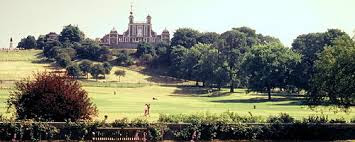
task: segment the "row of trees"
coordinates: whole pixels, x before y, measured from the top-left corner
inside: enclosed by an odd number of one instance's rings
[[[90,74],[93,78],[98,79],[100,75],[103,75],[104,78],[106,78],[105,74],[110,74],[112,67],[110,63],[106,62],[105,62],[101,64],[93,64],[91,61],[87,60],[83,60],[80,64],[74,63],[69,66],[66,68],[68,75],[77,78],[80,76],[86,76],[88,80],[88,76],[89,72]]]
[[[76,26],[69,25],[64,27],[60,34],[58,35],[55,33],[51,33],[44,35],[39,36],[37,40],[32,36],[28,36],[27,38],[23,38],[19,43],[17,47],[27,49],[43,49],[44,56],[50,59],[55,59],[60,66],[65,68],[65,67],[69,66],[71,61],[78,59],[87,59],[95,61],[102,61],[100,62],[108,61],[112,59],[112,53],[108,47],[102,46],[96,41],[86,38],[83,32]]]
[[[230,92],[234,92],[234,87],[246,87],[251,91],[267,92],[270,100],[272,90],[276,88],[288,91],[299,91],[304,90],[309,98],[311,104],[327,103],[338,104],[344,107],[348,107],[354,104],[354,76],[355,68],[353,60],[353,47],[354,41],[346,33],[336,29],[330,29],[323,33],[311,33],[298,36],[294,41],[291,48],[284,47],[278,39],[273,37],[257,34],[254,30],[247,27],[242,27],[238,28],[234,28],[221,34],[211,33],[201,33],[195,30],[187,28],[178,29],[175,33],[170,45],[159,45],[153,46],[146,43],[141,43],[138,47],[136,55],[146,62],[161,65],[167,65],[169,69],[169,75],[202,83],[207,86],[220,88],[226,86],[230,86]],[[330,74],[328,78],[323,77],[327,74]],[[334,85],[334,81],[339,81],[335,84]]]

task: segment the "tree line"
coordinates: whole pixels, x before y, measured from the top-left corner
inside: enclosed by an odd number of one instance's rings
[[[344,32],[338,29],[329,29],[325,32],[303,34],[294,39],[291,47],[285,47],[277,38],[256,33],[254,29],[247,27],[234,28],[220,34],[213,32],[201,32],[188,28],[181,28],[176,30],[170,43],[162,42],[154,45],[143,42],[139,43],[134,57],[126,51],[121,51],[114,57],[108,47],[102,46],[96,41],[86,38],[77,26],[67,25],[55,40],[49,35],[41,36],[36,40],[32,36],[22,39],[17,47],[27,49],[34,48],[43,49],[44,54],[47,58],[55,60],[57,64],[63,67],[67,67],[68,72],[73,76],[90,74],[95,78],[105,74],[104,66],[109,67],[109,63],[122,66],[129,66],[135,63],[152,67],[162,66],[168,70],[167,75],[183,79],[196,81],[196,85],[202,82],[203,86],[220,89],[229,86],[230,92],[234,92],[235,87],[246,87],[249,91],[266,92],[270,100],[274,89],[296,93],[305,92],[310,104],[335,104],[347,108],[355,104],[355,66],[354,39]],[[94,66],[90,66],[90,70],[82,68],[82,63],[76,65],[71,62],[77,59],[84,59],[105,62]]]
[[[202,82],[203,86],[215,88],[229,87],[232,93],[236,87],[246,87],[250,91],[264,92],[268,94],[268,98],[271,99],[272,90],[277,89],[284,91],[300,93],[305,92],[310,105],[327,104],[336,104],[343,108],[347,108],[355,104],[355,64],[354,60],[355,56],[355,44],[348,34],[338,29],[329,29],[325,32],[319,33],[312,33],[300,35],[293,41],[291,48],[284,46],[277,38],[256,33],[256,31],[248,27],[238,27],[220,34],[212,32],[208,32],[202,33],[196,30],[188,28],[180,28],[174,34],[170,44],[165,44],[151,45],[147,43],[140,43],[137,48],[136,56],[145,64],[153,66],[166,66],[168,69],[168,75],[188,80],[194,80],[197,84]]]

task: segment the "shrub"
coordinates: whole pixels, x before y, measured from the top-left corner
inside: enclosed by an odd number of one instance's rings
[[[80,83],[76,81],[65,75],[54,74],[54,73],[43,72],[43,73],[34,74],[33,80],[29,78],[16,82],[15,91],[11,92],[9,97],[7,101],[8,108],[15,108],[17,119],[33,119],[37,120],[58,121],[64,121],[68,119],[75,121],[82,119],[90,119],[97,114],[97,110],[95,105],[93,104],[88,96],[86,91],[82,89]]]
[[[288,114],[286,113],[281,113],[277,116],[270,116],[267,120],[268,123],[292,123],[296,120]]]
[[[117,65],[124,66],[128,66],[133,65],[134,61],[133,61],[132,57],[130,57],[129,53],[126,51],[122,51],[124,52],[120,52],[117,56],[116,60],[115,61]]]
[[[88,78],[88,74],[91,70],[93,63],[91,61],[87,60],[83,60],[79,65],[80,70],[84,73],[83,74],[87,76],[87,80]]]
[[[67,73],[69,76],[76,77],[76,78],[80,76],[81,75],[81,71],[78,65],[78,64],[75,63],[71,65],[66,68]]]
[[[103,65],[99,64],[94,64],[96,65],[93,65],[90,71],[90,74],[96,79],[100,78],[99,77],[99,75],[104,75],[105,73],[105,67],[104,69]]]
[[[330,123],[346,123],[346,122],[345,118],[342,117],[340,118],[331,119],[329,122]]]
[[[64,68],[68,67],[71,63],[71,59],[69,55],[66,53],[62,53],[57,56],[56,57],[56,62],[59,66]]]
[[[321,116],[315,115],[311,115],[306,118],[303,118],[303,122],[306,123],[327,123],[328,121],[328,117],[324,115],[319,115]]]

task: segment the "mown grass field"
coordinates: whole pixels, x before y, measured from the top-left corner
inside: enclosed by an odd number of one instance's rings
[[[320,107],[317,111],[311,110],[306,106],[301,104],[301,98],[296,96],[278,95],[273,97],[273,101],[268,101],[266,95],[252,93],[246,94],[244,89],[237,89],[235,93],[227,93],[227,89],[217,92],[208,94],[207,92],[195,87],[182,87],[178,85],[170,85],[173,84],[183,84],[185,83],[153,75],[149,75],[143,72],[121,67],[114,67],[111,74],[106,76],[106,79],[97,82],[93,79],[85,80],[81,80],[84,88],[97,106],[99,110],[99,116],[95,119],[102,119],[104,115],[108,115],[108,119],[111,121],[117,118],[127,117],[131,119],[138,117],[143,117],[143,112],[144,104],[148,103],[151,104],[151,116],[147,118],[151,121],[156,121],[160,113],[170,114],[185,113],[191,114],[208,112],[211,113],[220,113],[228,110],[240,113],[242,115],[249,115],[249,111],[254,115],[258,115],[266,117],[270,115],[274,115],[283,112],[287,113],[299,119],[310,115],[317,114],[317,115],[324,114],[331,118],[336,118],[343,117],[348,120],[355,116],[354,108],[348,113],[339,112],[335,114],[333,110],[325,107]],[[27,51],[0,51],[0,112],[7,116],[11,114],[5,114],[6,110],[6,105],[5,103],[10,91],[12,90],[15,82],[36,72],[47,70],[49,71],[53,69],[49,64],[41,63],[37,63],[42,51],[31,50]],[[117,69],[122,69],[126,70],[126,76],[121,78],[120,83],[113,73]],[[152,100],[153,96],[159,100]]]

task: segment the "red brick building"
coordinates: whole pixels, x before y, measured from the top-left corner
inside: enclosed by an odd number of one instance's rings
[[[169,31],[165,29],[161,34],[162,35],[159,35],[155,32],[152,29],[152,16],[148,15],[145,22],[135,22],[134,19],[133,12],[130,12],[128,27],[128,28],[123,34],[119,34],[115,28],[112,29],[109,34],[107,34],[100,40],[101,44],[113,47],[130,48],[134,48],[140,42],[147,42],[153,44],[155,44],[161,42],[169,42],[170,40],[170,36]]]

